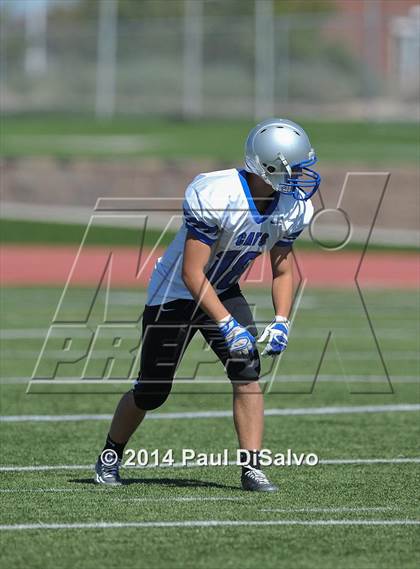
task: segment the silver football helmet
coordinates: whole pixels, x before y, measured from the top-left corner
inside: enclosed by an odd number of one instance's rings
[[[309,167],[317,161],[315,152],[304,129],[297,124],[289,120],[278,118],[272,118],[263,121],[252,129],[247,138],[245,146],[245,162],[246,170],[259,176],[275,190],[282,193],[291,194],[298,200],[307,200],[318,190],[321,180],[320,175]]]

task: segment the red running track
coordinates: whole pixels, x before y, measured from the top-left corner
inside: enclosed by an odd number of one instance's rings
[[[9,286],[16,285],[55,285],[62,286],[70,278],[71,285],[97,285],[102,277],[110,278],[111,285],[117,287],[134,287],[147,285],[157,257],[162,254],[162,249],[154,252],[144,250],[140,259],[138,249],[126,247],[109,248],[103,247],[86,247],[76,260],[78,248],[70,246],[29,246],[7,245],[0,248],[0,284]],[[395,288],[413,289],[419,286],[419,256],[411,253],[381,253],[375,252],[366,254],[360,269],[358,281],[362,287]],[[297,257],[297,261],[300,273],[307,279],[308,286],[327,287],[354,287],[354,280],[361,255],[360,253],[343,251],[337,252],[321,251],[317,252],[300,252]],[[261,256],[256,261],[244,279],[247,283],[256,285],[269,283],[271,279],[269,260],[266,256]]]

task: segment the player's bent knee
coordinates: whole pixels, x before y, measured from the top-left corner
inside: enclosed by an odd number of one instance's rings
[[[259,356],[256,351],[251,358],[243,361],[233,360],[229,361],[226,367],[227,374],[232,383],[240,385],[241,384],[248,384],[259,380],[261,368]]]
[[[237,385],[248,385],[252,383],[258,382],[259,378],[259,373],[228,373],[228,376],[232,384]]]
[[[163,405],[169,395],[171,389],[171,385],[167,386],[164,384],[151,384],[147,385],[147,382],[142,383],[138,382],[133,389],[133,395],[136,406],[144,411],[148,411],[156,409]]]

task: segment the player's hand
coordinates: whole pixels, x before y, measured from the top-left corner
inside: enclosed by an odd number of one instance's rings
[[[258,340],[258,343],[268,342],[261,356],[276,356],[283,352],[287,347],[290,322],[286,317],[276,316],[274,320],[267,326]]]
[[[233,356],[247,357],[255,350],[255,338],[247,329],[243,327],[231,316],[229,318],[218,323],[219,329],[225,340],[228,348],[229,353]]]

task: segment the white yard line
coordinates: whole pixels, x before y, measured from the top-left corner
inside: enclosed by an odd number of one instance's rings
[[[393,458],[389,459],[385,458],[368,458],[364,459],[360,458],[352,459],[320,459],[319,463],[325,465],[335,465],[358,464],[395,464],[416,463],[420,463],[420,458]]]
[[[92,463],[91,465],[42,465],[20,466],[0,466],[0,472],[37,472],[46,471],[77,470],[91,470],[95,467]]]
[[[387,506],[383,507],[335,507],[313,508],[263,508],[258,511],[273,513],[341,513],[364,512],[378,512],[393,511],[401,509],[393,506]],[[156,498],[146,497],[129,497],[125,498],[119,495],[113,497],[120,502],[187,502],[206,501],[210,502],[229,501],[241,501],[245,500],[249,501],[249,497],[203,496],[184,496],[172,497],[172,496]],[[15,488],[13,489],[0,489],[0,493],[62,493],[85,492],[97,493],[97,488]]]
[[[282,409],[274,408],[265,410],[265,416],[293,416],[349,414],[372,413],[407,412],[413,412],[420,411],[420,404],[390,404],[388,405],[341,406],[296,408],[288,408]],[[23,422],[68,422],[91,421],[107,421],[112,419],[112,414],[73,414],[71,415],[4,415],[0,416],[0,422],[18,423]],[[231,411],[212,410],[212,411],[175,412],[171,413],[151,413],[147,415],[147,419],[158,420],[191,419],[208,419],[229,418],[233,415]]]
[[[128,497],[126,498],[119,496],[114,498],[119,501],[140,502],[184,502],[207,501],[232,501],[249,500],[249,498],[241,497],[211,496],[189,496],[152,498],[146,497]],[[0,493],[6,494],[23,493],[63,493],[84,492],[97,493],[97,487],[90,488],[24,488],[0,489]]]
[[[158,527],[175,528],[220,527],[263,526],[364,526],[397,526],[420,525],[420,520],[405,519],[401,520],[336,520],[245,520],[241,521],[237,520],[205,520],[171,521],[133,522],[102,522],[80,523],[44,523],[28,524],[0,525],[0,531],[7,531],[42,530],[75,529],[108,529],[131,528],[160,528]]]
[[[8,329],[0,329],[0,339],[3,340],[34,339],[44,339],[47,334],[48,329],[40,328],[12,328]]]
[[[248,499],[243,497],[214,497],[199,496],[195,497],[176,497],[154,498],[127,498],[115,497],[115,499],[119,501],[140,502],[184,502],[207,501],[238,501]]]
[[[341,459],[319,459],[319,465],[349,465],[390,464],[420,464],[420,457],[405,458],[400,457],[398,458],[363,458]],[[82,465],[41,465],[19,466],[0,466],[0,472],[36,472],[45,471],[76,470],[94,470],[94,464]],[[178,462],[171,465],[165,464],[141,466],[125,467],[130,470],[135,469],[141,470],[159,468],[210,468],[212,465],[204,467],[195,463],[188,463],[187,465],[182,462]],[[236,461],[229,461],[228,466],[236,466]]]
[[[262,512],[279,513],[342,513],[365,512],[378,512],[396,510],[392,507],[332,507],[328,508],[265,508],[258,510]]]
[[[19,493],[23,492],[36,493],[59,493],[86,492],[86,491],[90,492],[94,492],[97,490],[94,488],[19,488],[9,489],[0,489],[0,493]]]
[[[69,422],[110,420],[113,416],[108,414],[86,415],[80,414],[82,415],[20,415],[0,416],[0,422],[48,422]]]
[[[417,351],[401,350],[387,350],[383,352],[387,360],[399,360],[420,361],[420,356]],[[340,353],[341,359],[347,361],[372,361],[376,356],[377,352],[371,351],[364,352],[347,350]],[[40,350],[25,350],[21,349],[18,353],[19,360],[33,360],[40,356]],[[299,361],[311,361],[320,355],[321,349],[312,350],[308,349],[299,355]],[[42,353],[43,360],[50,360],[59,361],[63,356],[63,350],[49,350]],[[89,356],[91,360],[103,360],[109,357],[109,351],[105,350],[96,350]]]
[[[32,386],[38,383],[43,385],[48,384],[71,385],[75,384],[80,385],[100,384],[105,385],[115,385],[119,384],[125,386],[133,383],[133,378],[115,380],[111,379],[93,380],[85,380],[77,378],[46,380],[31,379],[29,376],[17,376],[15,377],[6,377],[0,378],[0,384],[31,383]],[[319,375],[316,381],[326,383],[364,383],[369,384],[382,383],[387,383],[387,379],[383,376],[375,375],[370,376],[362,375],[339,376],[337,375]],[[281,380],[281,384],[287,383],[310,382],[314,381],[314,375],[286,375]],[[413,383],[420,384],[420,376],[406,376],[391,376],[391,383],[396,383],[409,384]],[[207,378],[196,379],[194,385],[199,384],[222,383],[226,386],[226,376]],[[191,380],[178,380],[176,382],[191,385]],[[264,383],[264,379],[260,379],[260,383]]]
[[[48,332],[49,328],[5,328],[0,330],[0,340],[40,339],[44,340]],[[415,327],[411,329],[399,329],[397,337],[395,337],[395,332],[388,329],[380,329],[376,328],[375,333],[381,338],[393,339],[396,342],[401,342],[407,339],[412,339],[416,337],[417,331]],[[335,327],[334,330],[341,338],[355,338],[360,339],[363,333],[347,328]],[[305,330],[297,330],[293,333],[295,338],[319,338],[319,331],[310,329]],[[84,337],[83,331],[74,329],[72,332],[72,337]],[[127,305],[127,303],[118,302],[118,297],[112,296],[112,305]],[[137,306],[141,306],[141,302],[144,302],[144,298],[138,298],[136,302],[131,304]],[[371,333],[364,335],[367,341],[372,339]],[[203,339],[193,340],[202,343]],[[257,301],[258,307],[261,307],[261,302]],[[37,356],[39,352],[32,351],[29,353],[35,353]],[[327,308],[322,306],[324,314]],[[262,326],[265,322],[258,322]],[[331,311],[336,313],[336,308]],[[138,325],[139,333],[141,329]]]

